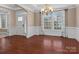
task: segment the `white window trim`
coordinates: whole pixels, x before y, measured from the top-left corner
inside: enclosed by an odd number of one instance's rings
[[[0,17],[0,29],[2,25],[1,22],[1,15]]]
[[[6,21],[5,28],[2,28],[1,17],[0,15],[0,29],[7,29],[8,28],[7,23],[7,13],[5,16],[6,18],[6,19],[5,23]]]

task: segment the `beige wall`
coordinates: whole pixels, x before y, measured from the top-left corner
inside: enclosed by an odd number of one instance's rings
[[[36,12],[29,12],[27,13],[27,17],[28,21],[27,19],[28,23],[28,26],[41,26],[41,14],[38,12],[34,13]]]
[[[65,11],[65,23],[67,27],[76,27],[76,8],[72,8]],[[41,26],[41,14],[39,13],[34,13],[34,26]]]
[[[34,13],[32,12],[27,12],[27,18],[28,26],[34,26]]]
[[[65,22],[66,26],[71,27],[75,27],[76,25],[76,8],[72,8],[65,11]],[[40,26],[41,24],[41,14],[39,12],[33,13],[35,12],[30,12],[30,10],[27,14],[28,24],[28,26]],[[15,26],[16,24],[16,18],[15,11],[11,11],[12,24],[12,26]],[[78,9],[78,8],[77,7],[77,9]],[[77,12],[78,12],[78,11],[77,10]]]
[[[65,12],[65,24],[68,28],[68,9],[66,9]]]
[[[15,11],[11,11],[10,14],[11,20],[11,24],[14,28],[16,25],[16,12]]]
[[[76,25],[76,8],[72,8],[65,11],[65,22],[66,26],[71,27],[75,27]],[[27,22],[28,20],[28,26],[41,26],[41,14],[39,12],[33,13],[35,12],[30,12],[30,10],[27,14],[27,20],[28,18]],[[11,11],[12,24],[12,26],[15,26],[16,24],[16,18],[15,11]],[[77,9],[78,9],[78,8],[77,7]]]
[[[76,25],[76,8],[72,8],[65,11],[65,22],[66,26],[71,27],[75,27]]]
[[[76,23],[76,27],[79,27],[79,6],[77,6],[76,11],[76,20],[77,18]]]
[[[34,26],[41,26],[41,16],[40,12],[36,12],[38,13],[34,13]]]

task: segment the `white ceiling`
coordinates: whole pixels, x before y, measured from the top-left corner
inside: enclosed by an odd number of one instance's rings
[[[48,6],[52,6],[50,7],[57,9],[62,9],[72,7],[76,6],[75,5],[69,4],[51,4]],[[25,4],[25,6],[27,6],[32,9],[36,11],[38,10],[42,10],[40,9],[44,7],[42,6],[46,6],[43,4]]]
[[[21,7],[19,6],[21,5],[11,4],[3,4],[6,6],[14,10],[21,9],[21,8],[22,7],[22,8],[26,8],[26,7],[30,8],[30,10],[36,11],[40,11],[41,9],[44,5],[45,4],[22,4],[22,6]],[[63,9],[73,7],[76,5],[68,4],[50,4],[50,6],[56,9]],[[25,7],[23,7],[23,6],[24,6]]]

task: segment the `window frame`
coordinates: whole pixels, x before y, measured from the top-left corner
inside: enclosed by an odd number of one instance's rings
[[[7,19],[7,14],[6,13],[2,13],[1,15],[0,13],[0,29],[7,29],[8,28],[7,24],[8,26]],[[5,15],[5,28],[2,27],[2,21],[1,16],[2,14]]]

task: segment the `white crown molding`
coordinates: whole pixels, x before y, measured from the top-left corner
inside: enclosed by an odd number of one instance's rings
[[[65,7],[58,8],[54,8],[55,11],[58,11],[68,9],[76,8],[76,4],[72,4],[74,5],[69,5]],[[40,10],[34,10],[34,12],[40,12]]]
[[[26,6],[19,4],[17,5],[21,7],[21,8],[13,8],[8,6],[4,4],[0,4],[1,7],[6,8],[12,10],[16,10],[14,11],[18,10],[22,9],[22,8],[29,11],[32,11],[33,13],[32,9]]]
[[[29,9],[29,6],[25,6],[24,4],[19,4],[17,5],[23,8],[27,11],[35,12],[34,11],[34,9],[33,11],[30,7]]]
[[[68,9],[76,8],[76,5],[70,5],[72,6],[68,6]]]
[[[15,10],[15,11],[23,8],[24,9],[27,11],[36,12],[40,12],[40,10],[35,10],[26,5],[22,4],[18,4],[18,6],[22,7],[20,8],[15,8],[17,9],[4,5],[6,4],[0,4],[0,6],[11,10]],[[73,4],[75,5],[71,5],[61,8],[57,8],[54,10],[59,10],[70,9],[74,8],[79,7],[79,5],[77,4]]]
[[[67,6],[62,8],[57,8],[54,10],[62,10],[69,9],[76,8],[76,5],[69,5],[71,6]]]
[[[2,4],[0,4],[0,6],[11,10],[13,10],[15,9]]]

